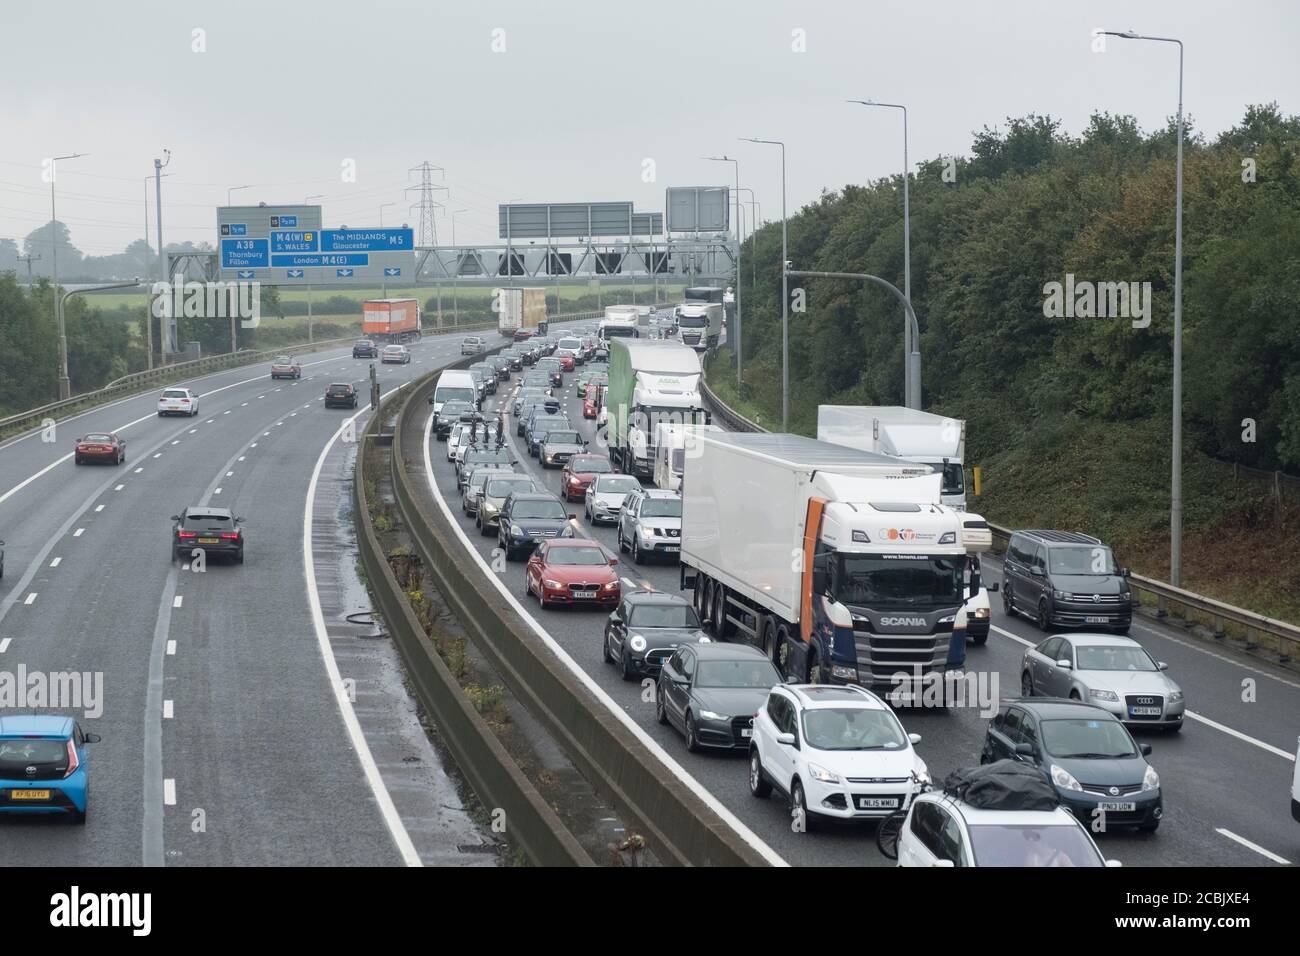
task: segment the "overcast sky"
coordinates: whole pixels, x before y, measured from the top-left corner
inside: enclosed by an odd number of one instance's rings
[[[1199,129],[1212,135],[1238,122],[1247,104],[1277,100],[1285,114],[1300,112],[1300,5],[1293,2],[973,2],[969,0],[803,0],[572,2],[265,0],[85,2],[42,1],[0,4],[0,237],[22,237],[49,219],[49,189],[41,180],[42,158],[76,151],[90,155],[58,167],[59,214],[83,253],[117,253],[144,233],[144,179],[164,146],[174,154],[164,184],[164,233],[168,241],[215,241],[215,210],[232,186],[257,184],[233,194],[236,202],[298,202],[320,193],[326,226],[378,224],[382,204],[385,225],[413,222],[410,167],[427,160],[444,168],[459,241],[494,241],[498,201],[634,201],[637,211],[662,211],[666,185],[731,184],[732,167],[699,159],[724,153],[739,159],[741,184],[756,190],[765,219],[780,218],[779,151],[738,141],[742,135],[786,140],[790,212],[827,189],[895,173],[901,165],[901,119],[896,111],[845,105],[849,97],[907,103],[912,161],[968,151],[973,130],[1031,112],[1050,113],[1076,134],[1093,111],[1132,112],[1146,130],[1159,126],[1177,110],[1177,47],[1112,39],[1105,54],[1092,53],[1090,31],[1098,27],[1180,37],[1187,46],[1185,107]],[[356,182],[342,182],[343,161],[355,160]],[[442,220],[439,240],[450,241],[450,223]],[[196,29],[207,50],[194,52]],[[655,181],[642,180],[651,159]]]

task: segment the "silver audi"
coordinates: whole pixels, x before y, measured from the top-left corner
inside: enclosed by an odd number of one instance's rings
[[[1182,726],[1185,707],[1184,695],[1179,685],[1167,675],[1167,663],[1155,661],[1138,642],[1128,637],[1086,633],[1069,633],[1049,637],[1026,651],[1022,661],[1021,682],[1023,695],[1078,699],[1105,709],[1130,727],[1153,727],[1178,731]]]

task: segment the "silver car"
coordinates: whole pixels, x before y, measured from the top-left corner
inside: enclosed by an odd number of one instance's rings
[[[1078,699],[1107,710],[1129,727],[1147,726],[1179,731],[1183,722],[1185,704],[1182,689],[1166,674],[1167,664],[1153,660],[1137,641],[1123,636],[1086,633],[1070,633],[1050,637],[1026,651],[1022,661],[1021,682],[1023,695]]]
[[[508,465],[500,463],[490,463],[476,468],[470,473],[462,491],[462,512],[468,516],[477,514],[480,497],[489,478],[496,476],[516,474]]]
[[[617,522],[624,502],[630,494],[641,491],[640,482],[633,476],[621,474],[598,474],[587,488],[584,507],[587,519],[593,524],[604,522],[613,524]]]
[[[654,488],[647,488],[633,493],[627,500],[618,518],[617,537],[620,550],[630,552],[634,562],[641,565],[648,556],[660,556],[675,559],[680,555],[682,500],[678,492]]]
[[[507,497],[513,493],[521,493],[534,492],[542,490],[531,477],[518,473],[502,472],[498,475],[489,477],[482,489],[475,509],[476,525],[483,536],[493,536],[497,534],[500,511]]]

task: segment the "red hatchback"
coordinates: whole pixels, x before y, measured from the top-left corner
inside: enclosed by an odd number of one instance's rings
[[[586,539],[575,538],[543,541],[530,558],[525,568],[526,588],[529,594],[536,594],[543,609],[559,605],[587,604],[613,610],[621,599],[620,577],[613,567],[619,561],[596,542]]]
[[[569,355],[560,355],[556,357],[559,359],[563,371],[567,372],[571,372],[575,370],[575,362],[573,356]]]
[[[125,461],[125,446],[126,442],[113,433],[92,433],[84,436],[76,444],[73,461],[78,465],[92,461],[103,462],[119,465]]]
[[[596,419],[599,414],[599,397],[602,386],[595,383],[589,383],[586,388],[583,406],[583,412],[584,418],[591,419]]]
[[[572,456],[562,471],[560,495],[565,501],[581,500],[585,497],[587,489],[597,474],[612,473],[617,471],[608,459],[599,455],[586,454]]]

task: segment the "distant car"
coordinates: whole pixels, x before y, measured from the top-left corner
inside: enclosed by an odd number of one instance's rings
[[[524,375],[521,381],[521,387],[538,388],[542,388],[548,395],[552,386],[551,376],[546,372],[541,370],[529,371]]]
[[[352,351],[352,356],[354,359],[361,358],[379,358],[379,349],[375,342],[363,339],[355,342]]]
[[[548,394],[544,388],[533,386],[521,386],[514,394],[512,410],[516,416],[520,415],[522,406],[531,400],[548,404],[553,403],[554,408],[558,411],[560,404],[560,400]]]
[[[562,429],[547,430],[538,445],[538,458],[543,468],[562,467],[575,455],[583,453],[588,444],[578,431]]]
[[[562,605],[592,605],[611,608],[618,604],[621,592],[619,576],[612,566],[619,562],[597,543],[586,539],[569,538],[542,542],[530,557],[525,568],[525,593],[537,595],[541,609]]]
[[[276,358],[271,365],[271,376],[273,380],[282,378],[301,379],[301,365],[295,358],[285,355]]]
[[[381,364],[408,364],[411,360],[411,353],[405,346],[398,344],[386,345],[382,350],[380,358]]]
[[[498,383],[497,371],[491,363],[485,362],[481,362],[470,366],[467,370],[472,372],[480,372],[483,378],[486,394],[496,394]]]
[[[462,415],[475,413],[477,409],[472,402],[457,400],[452,400],[443,403],[442,407],[435,414],[435,424],[434,428],[435,436],[438,440],[447,440],[454,426],[460,422]]]
[[[749,787],[754,797],[765,798],[774,788],[788,796],[794,822],[803,824],[795,831],[808,833],[822,820],[880,820],[907,806],[917,783],[930,783],[927,765],[914,749],[921,736],[907,733],[890,706],[878,696],[857,685],[804,685],[780,684],[773,687],[764,706],[755,715],[750,753]]]
[[[88,757],[85,745],[100,742],[99,734],[85,733],[73,718],[56,715],[0,715],[0,814],[51,814],[66,815],[76,824],[85,824],[88,812]]]
[[[90,462],[107,462],[116,466],[125,462],[126,458],[125,446],[127,441],[120,438],[114,433],[89,433],[78,440],[75,446],[74,463],[78,465]]]
[[[1146,760],[1152,749],[1149,744],[1138,745],[1127,728],[1112,714],[1096,706],[1079,701],[1048,698],[1023,698],[1002,702],[987,728],[980,763],[989,763],[1004,759],[1018,760],[1039,768],[1048,775],[1062,804],[1089,826],[1100,817],[1107,827],[1135,827],[1142,832],[1155,832],[1163,816],[1162,795],[1159,775]]]
[[[559,499],[549,493],[525,492],[511,494],[501,509],[498,520],[498,542],[507,560],[516,560],[526,552],[530,553],[540,541],[556,538],[573,538],[575,533],[570,516]]]
[[[615,468],[604,455],[584,454],[576,454],[565,465],[561,476],[560,491],[561,497],[568,501],[584,498],[587,488],[598,474],[614,473]]]
[[[636,618],[647,617],[647,623],[666,618],[668,622],[686,624],[693,635],[689,643],[681,644],[661,669],[656,692],[656,715],[660,723],[670,725],[684,734],[687,751],[709,748],[747,750],[752,739],[754,715],[766,703],[770,689],[783,680],[766,653],[750,645],[735,643],[700,643],[703,636],[698,617],[690,603],[683,600],[679,604],[659,606],[648,603],[632,612]],[[638,621],[633,628],[639,633],[644,633]]]
[[[332,383],[326,387],[324,394],[324,408],[339,407],[356,408],[358,403],[357,389],[349,383]]]
[[[245,538],[241,525],[243,517],[235,517],[229,509],[203,506],[193,506],[172,517],[171,550],[172,560],[190,558],[194,549],[201,549],[206,556],[218,555],[231,556],[236,563],[243,564],[245,551]]]
[[[524,433],[529,455],[540,459],[540,448],[550,430],[572,430],[572,426],[566,414],[539,414],[535,413],[526,421]]]
[[[583,402],[583,417],[586,419],[597,419],[599,412],[600,401],[601,395],[601,386],[592,383],[587,386]]]
[[[521,371],[523,366],[523,353],[515,349],[511,348],[498,353],[507,358],[510,371]]]
[[[660,556],[675,559],[679,556],[681,540],[682,499],[679,492],[652,488],[639,488],[628,496],[617,518],[617,538],[620,550],[629,552],[635,564],[642,564],[647,557]]]
[[[461,347],[461,355],[473,355],[483,351],[487,348],[486,340],[478,336],[467,336],[462,340]]]
[[[499,514],[507,498],[513,493],[537,492],[542,491],[531,477],[519,473],[503,471],[488,477],[480,493],[476,513],[476,524],[482,536],[491,536],[497,532]]]
[[[1100,625],[1119,633],[1128,633],[1132,617],[1132,598],[1128,570],[1119,566],[1110,548],[1096,538],[1077,532],[1046,530],[1025,530],[1012,533],[1003,557],[1002,595],[1004,611],[1009,614],[1019,613],[1028,617],[1045,631],[1057,626],[1073,629],[1094,629]]]
[[[512,466],[496,462],[482,464],[475,468],[468,476],[463,487],[461,504],[463,513],[467,516],[476,515],[480,496],[487,481],[491,477],[502,474],[514,474]]]
[[[475,415],[469,422],[461,421],[454,425],[448,437],[446,455],[448,461],[456,461],[463,458],[464,450],[471,445],[477,445],[481,447],[490,447],[494,442],[497,425],[495,419],[488,419]]]
[[[619,474],[598,474],[589,485],[585,494],[585,511],[587,519],[593,524],[604,522],[616,524],[624,502],[628,495],[641,489],[641,483],[634,476]]]
[[[617,663],[623,680],[632,680],[639,676],[658,677],[662,667],[680,645],[710,641],[699,626],[699,620],[690,604],[679,596],[665,592],[636,590],[626,594],[619,605],[607,618],[603,636],[602,656],[605,663]]]
[[[487,361],[494,369],[497,375],[499,381],[508,381],[510,376],[510,362],[509,358],[499,354],[490,357]]]
[[[1052,636],[1024,652],[1021,667],[1022,694],[1027,697],[1039,695],[1080,700],[1104,709],[1126,724],[1179,731],[1183,724],[1185,705],[1183,690],[1167,674],[1167,664],[1153,660],[1137,641],[1123,636],[1079,633]]]
[[[465,479],[474,468],[496,463],[512,469],[516,461],[513,451],[507,446],[499,448],[494,446],[490,448],[479,445],[471,447],[459,456],[456,466],[457,472],[457,488],[459,492],[463,488]]]
[[[199,396],[189,388],[178,387],[164,389],[158,401],[157,412],[159,417],[175,414],[193,416],[198,414],[199,406]]]
[[[525,342],[532,338],[533,334],[532,330],[524,328],[519,328],[514,331],[513,338],[515,342]]]

